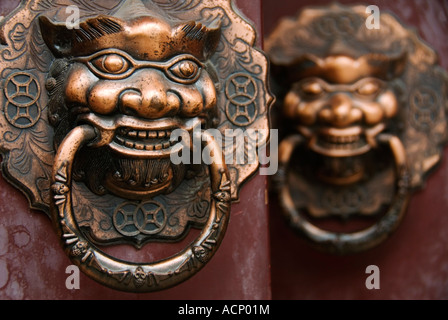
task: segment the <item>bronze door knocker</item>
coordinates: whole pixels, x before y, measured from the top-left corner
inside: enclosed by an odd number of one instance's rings
[[[278,122],[283,138],[279,147],[279,171],[275,181],[280,204],[290,225],[314,245],[322,250],[342,254],[362,251],[374,247],[386,239],[397,227],[403,218],[412,190],[423,185],[426,175],[441,160],[443,145],[447,139],[447,73],[436,64],[437,58],[435,52],[422,42],[413,31],[405,28],[390,14],[381,12],[378,29],[366,27],[366,6],[344,6],[335,4],[327,7],[305,9],[294,18],[284,18],[266,41],[266,50],[272,62],[272,74],[279,103]]]
[[[48,212],[66,253],[74,264],[96,281],[115,289],[134,292],[149,292],[171,287],[191,277],[211,259],[221,242],[228,224],[232,200],[237,202],[239,187],[259,169],[258,157],[244,163],[231,161],[237,147],[233,143],[221,144],[252,131],[258,135],[251,145],[238,146],[245,150],[265,145],[268,139],[269,107],[273,99],[267,88],[267,59],[255,46],[255,30],[233,8],[230,0],[208,1],[121,0],[92,2],[72,1],[71,11],[58,2],[26,1],[0,23],[2,85],[0,127],[0,146],[3,157],[3,175],[28,196],[32,207]],[[124,261],[105,253],[102,247],[125,243],[138,249],[152,242],[176,242],[183,239],[191,227],[200,230],[196,239],[181,251],[166,259],[141,263]],[[72,12],[78,12],[80,21],[70,19]]]

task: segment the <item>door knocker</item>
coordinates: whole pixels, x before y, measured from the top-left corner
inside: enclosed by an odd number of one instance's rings
[[[291,226],[318,248],[330,252],[342,254],[358,252],[374,247],[383,241],[397,228],[405,213],[412,190],[423,185],[426,175],[441,159],[443,146],[447,138],[447,73],[436,64],[437,58],[435,52],[422,42],[414,32],[402,26],[392,15],[381,12],[379,29],[369,28],[365,24],[369,14],[365,6],[344,6],[336,4],[328,7],[304,9],[296,18],[283,18],[266,42],[266,51],[272,62],[273,89],[279,100],[278,122],[282,138],[279,147],[279,170],[274,182],[283,213]]]
[[[133,292],[151,292],[171,287],[191,277],[209,261],[222,241],[228,223],[232,201],[237,201],[239,187],[258,170],[258,156],[247,162],[233,162],[236,148],[245,150],[265,145],[268,139],[269,107],[273,99],[267,87],[267,57],[254,47],[256,31],[234,9],[230,0],[208,1],[126,0],[85,2],[72,0],[63,2],[25,1],[1,23],[1,63],[2,83],[0,129],[0,148],[3,154],[3,175],[27,195],[32,207],[45,211],[50,216],[65,252],[80,269],[98,282],[115,289]],[[181,251],[166,259],[141,263],[124,261],[105,253],[102,247],[126,243],[138,249],[152,242],[175,242],[183,239],[192,227],[199,230],[197,238]],[[236,146],[233,142],[242,135],[251,143]],[[79,20],[71,18],[77,11]]]

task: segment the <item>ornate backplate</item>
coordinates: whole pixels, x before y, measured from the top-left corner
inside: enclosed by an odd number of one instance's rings
[[[277,176],[277,188],[286,217],[292,226],[318,247],[331,252],[346,253],[361,251],[372,247],[383,241],[398,225],[404,215],[411,190],[423,186],[427,173],[439,163],[448,134],[447,125],[447,73],[437,65],[437,54],[419,39],[415,32],[404,27],[393,15],[383,12],[377,17],[378,29],[370,26],[371,13],[364,5],[346,6],[335,4],[327,7],[305,9],[295,17],[282,19],[266,41],[266,50],[271,60],[275,91],[279,99],[278,122],[283,137],[279,149],[280,170]]]
[[[26,194],[32,207],[46,212],[53,220],[66,252],[86,273],[108,286],[129,291],[154,291],[174,285],[192,275],[212,256],[222,239],[228,221],[231,201],[238,201],[240,186],[259,169],[258,158],[243,162],[234,160],[238,149],[246,154],[267,143],[269,136],[269,107],[273,99],[267,87],[267,59],[255,46],[255,30],[228,0],[215,1],[197,0],[153,0],[101,1],[67,0],[62,1],[26,0],[0,23],[2,92],[0,96],[0,147],[3,157],[2,169],[5,177]],[[140,248],[148,242],[181,240],[191,227],[203,230],[196,242],[168,261],[137,265],[119,262],[101,252],[95,246],[125,243]],[[212,161],[173,163],[171,155],[184,152],[193,151],[195,138],[199,141],[201,151],[208,150]],[[175,134],[177,129],[187,133],[187,137]]]

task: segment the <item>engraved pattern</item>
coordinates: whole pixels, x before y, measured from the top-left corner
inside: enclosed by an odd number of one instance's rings
[[[254,48],[255,34],[253,27],[234,12],[230,1],[226,0],[212,1],[157,1],[153,1],[163,10],[167,10],[176,18],[209,23],[215,21],[220,23],[222,31],[222,37],[215,54],[211,58],[211,62],[218,72],[219,84],[223,89],[218,91],[219,123],[218,128],[225,139],[233,139],[226,137],[226,129],[240,129],[244,132],[249,129],[269,128],[268,116],[270,107],[274,98],[265,85],[267,81],[267,70],[264,66],[265,58],[264,54]],[[238,74],[244,74],[251,79],[254,101],[247,109],[248,117],[242,116],[235,120],[233,116],[236,109],[231,107],[235,105],[228,104],[227,93],[225,88],[231,79]],[[238,192],[241,186],[258,168],[258,161],[227,165],[230,173],[232,171],[232,200],[238,200]],[[264,130],[254,142],[255,146],[261,146],[266,144],[269,138],[269,130]],[[230,148],[224,151],[228,154],[235,152],[236,148]],[[246,149],[254,146],[248,143],[242,146]],[[244,150],[244,154],[249,154],[252,150]],[[149,4],[150,0],[145,2]],[[240,31],[247,30],[247,32]]]
[[[126,236],[134,236],[140,234],[140,233],[148,235],[159,233],[165,226],[167,219],[167,214],[165,208],[161,204],[156,201],[146,201],[136,205],[131,202],[125,202],[116,208],[113,217],[114,226],[120,233]]]
[[[22,129],[31,127],[40,119],[41,111],[38,101],[41,92],[39,84],[35,76],[29,73],[23,72],[17,72],[10,75],[5,81],[4,92],[8,101],[4,108],[4,113],[6,118],[10,124],[17,128],[21,128]]]
[[[227,81],[225,91],[228,100],[226,104],[226,112],[227,116],[232,123],[238,126],[246,126],[252,124],[256,119],[258,107],[255,101],[258,94],[257,86],[252,77],[242,73],[238,73],[231,76]]]
[[[334,213],[338,213],[347,215],[353,212],[358,212],[361,207],[363,203],[369,201],[369,197],[366,193],[364,188],[360,187],[361,188],[352,188],[337,190],[331,189],[325,190],[322,199],[322,205],[329,211]]]
[[[69,5],[76,5],[80,10],[81,20],[100,15],[113,15],[125,1],[49,0],[30,0],[22,2],[15,14],[21,18],[19,23],[15,17],[8,17],[0,22],[2,46],[0,53],[5,92],[0,97],[0,104],[7,112],[0,116],[0,149],[5,157],[4,168],[11,180],[26,192],[33,206],[51,213],[51,217],[57,226],[66,254],[86,273],[102,283],[125,291],[144,292],[157,290],[172,286],[188,278],[202,268],[216,251],[223,238],[228,222],[231,199],[237,199],[240,185],[257,170],[258,163],[230,166],[234,180],[230,180],[224,169],[220,170],[214,165],[186,172],[187,178],[178,188],[187,198],[180,201],[175,195],[157,195],[150,201],[135,202],[111,196],[92,195],[84,184],[75,180],[84,173],[76,171],[74,143],[79,148],[95,135],[89,126],[80,126],[71,131],[71,143],[67,143],[55,154],[53,144],[53,124],[67,119],[48,118],[49,100],[40,90],[55,58],[44,43],[37,18],[44,16],[57,25],[63,23],[69,14],[63,9]],[[273,99],[265,84],[267,80],[267,61],[265,55],[255,48],[255,33],[253,27],[235,12],[231,0],[189,0],[185,1],[141,0],[150,9],[161,10],[169,14],[173,21],[197,21],[195,26],[216,24],[222,31],[218,48],[210,59],[211,69],[216,68],[216,84],[218,96],[218,118],[215,123],[221,132],[237,127],[245,130],[251,128],[268,128],[268,116],[270,104]],[[139,247],[152,239],[177,239],[191,226],[202,227],[200,235],[191,245],[174,257],[154,263],[141,264],[129,263],[114,259],[98,250],[91,242],[95,242],[95,228],[109,231],[110,239],[98,239],[100,243],[116,243],[120,239],[130,237],[130,233],[139,232],[132,241]],[[238,120],[232,122],[225,113],[227,97],[224,91],[224,85],[229,78],[245,72],[250,80],[247,87],[254,110],[245,124]],[[11,108],[23,103],[23,97],[33,102],[40,112],[31,109],[32,104],[21,108],[28,109],[14,114]],[[45,88],[50,92],[61,89],[63,84],[50,75]],[[133,207],[130,211],[124,207],[114,209],[124,201]],[[255,140],[262,144],[267,142],[268,133]],[[56,71],[66,71],[67,64],[55,65]],[[233,97],[235,104],[241,103],[241,95]],[[17,114],[26,116],[18,122]],[[17,92],[21,92],[22,97],[17,101]],[[16,78],[14,74],[26,79]],[[132,224],[126,223],[132,219]]]
[[[363,26],[364,20],[357,15],[348,13],[343,13],[332,15],[330,14],[318,19],[311,24],[310,28],[315,28],[316,32],[322,37],[324,37],[327,41],[341,34],[353,34]]]
[[[252,128],[268,128],[268,113],[273,97],[264,84],[267,80],[267,72],[264,66],[266,59],[263,53],[253,47],[255,42],[255,33],[253,27],[234,12],[230,1],[226,0],[215,1],[199,0],[178,1],[158,0],[143,0],[147,8],[158,7],[179,20],[205,22],[215,21],[221,25],[222,35],[217,51],[211,58],[211,62],[219,72],[218,94],[219,120],[218,129],[224,134],[226,129],[239,128],[244,130]],[[118,0],[109,1],[101,0],[93,2],[84,0],[69,0],[62,2],[49,0],[33,1],[24,1],[16,14],[22,14],[20,22],[6,18],[2,21],[1,32],[5,35],[4,44],[0,52],[2,68],[2,76],[5,80],[14,70],[39,70],[43,74],[36,76],[37,83],[44,84],[44,76],[49,70],[53,58],[48,48],[44,45],[36,17],[43,14],[53,21],[63,21],[69,15],[63,9],[69,5],[79,6],[81,20],[100,14],[113,14],[123,2]],[[48,179],[54,154],[52,134],[53,130],[48,122],[47,107],[48,100],[47,95],[41,94],[35,106],[39,106],[40,118],[34,125],[19,131],[5,117],[0,117],[0,149],[10,153],[6,167],[11,179],[23,186],[33,207],[48,211],[49,195]],[[258,108],[246,125],[235,124],[225,115],[227,99],[224,90],[220,90],[231,76],[238,73],[247,73],[257,85],[257,95],[253,104]],[[259,164],[255,161],[239,165],[229,165],[229,170],[232,174],[232,199],[237,201],[239,188],[257,169]],[[266,144],[268,137],[267,129],[256,142],[260,145]],[[4,96],[0,96],[0,104],[4,110],[6,103]],[[22,175],[32,171],[33,179],[29,179]],[[203,203],[201,208],[197,207],[199,213],[207,212]],[[248,148],[250,144],[245,144],[243,148]],[[14,169],[19,167],[20,174]],[[252,153],[249,149],[245,154]],[[228,149],[228,153],[233,151]]]
[[[197,227],[201,227],[207,219],[210,208],[210,184],[208,175],[208,170],[204,167],[201,171],[195,174],[194,178],[184,180],[181,185],[177,188],[176,192],[165,195],[159,195],[153,199],[163,206],[167,217],[166,225],[159,232],[150,234],[135,232],[136,236],[123,238],[123,234],[119,232],[113,222],[114,212],[124,203],[123,199],[108,194],[100,196],[94,194],[82,183],[75,181],[72,187],[74,196],[73,199],[73,204],[76,209],[74,213],[79,224],[94,239],[102,244],[109,243],[107,244],[119,243],[125,241],[139,248],[146,243],[156,240],[165,239],[173,240],[181,236],[190,225]],[[139,205],[139,201],[124,201],[129,204],[130,215]]]
[[[369,14],[363,5],[346,6],[334,4],[329,6],[304,8],[296,17],[283,19],[265,42],[265,47],[271,58],[274,76],[283,104],[280,108],[283,112],[278,118],[279,125],[286,126],[279,149],[280,169],[275,182],[283,212],[292,227],[319,249],[340,254],[364,251],[381,243],[397,228],[406,211],[412,188],[422,185],[426,175],[440,160],[443,146],[448,136],[446,107],[448,76],[438,65],[436,53],[419,39],[414,30],[405,28],[393,15],[382,12],[380,18],[381,28],[373,30],[364,25]],[[350,90],[333,91],[322,88],[316,79],[341,84],[356,83],[357,79],[368,76],[384,80],[383,91],[375,91],[379,102],[386,89],[395,100],[396,113],[378,127],[379,131],[368,138],[373,146],[363,150],[354,141],[360,142],[359,138],[350,134],[362,129],[364,119],[347,117],[344,123],[342,113],[331,112],[343,104],[336,103],[326,110],[318,107],[331,105],[323,93],[337,92],[345,97],[347,112],[364,110],[356,95],[350,94]],[[367,228],[352,230],[352,214],[371,218]],[[356,66],[350,70],[349,64],[336,62],[327,68],[326,60],[338,59],[342,56],[351,59]],[[349,77],[362,69],[353,61],[362,61],[371,66],[357,77]],[[374,120],[367,125],[373,127]]]
[[[423,186],[425,174],[440,160],[442,146],[448,137],[445,100],[447,99],[448,77],[441,67],[437,65],[437,54],[421,40],[415,32],[400,24],[393,15],[382,13],[380,17],[381,28],[373,31],[365,27],[365,19],[369,14],[365,12],[365,6],[346,6],[334,4],[325,9],[319,8],[309,8],[301,12],[295,17],[284,18],[270,36],[265,41],[265,47],[270,56],[273,65],[287,65],[292,64],[305,54],[320,56],[341,52],[351,56],[358,57],[368,54],[383,54],[393,57],[406,56],[407,62],[403,67],[405,71],[395,82],[397,86],[397,92],[402,95],[400,101],[403,105],[402,117],[404,118],[400,134],[407,150],[411,173],[411,183],[413,187]],[[414,148],[415,142],[419,141],[419,148]]]
[[[438,94],[431,88],[422,86],[415,91],[411,93],[410,102],[411,113],[412,115],[411,122],[414,127],[419,130],[425,131],[429,131],[436,121],[438,116],[441,105]]]
[[[77,260],[82,269],[97,280],[120,289],[135,292],[140,291],[145,292],[159,290],[172,285],[181,279],[187,278],[193,273],[198,271],[203,264],[207,263],[216,250],[222,239],[228,220],[230,208],[230,182],[223,169],[218,172],[221,181],[213,196],[214,213],[209,218],[209,228],[203,231],[203,235],[195,243],[189,252],[179,255],[177,259],[164,262],[171,267],[177,265],[175,271],[159,271],[151,264],[141,264],[131,269],[131,265],[124,262],[111,263],[109,258],[99,251],[90,247],[77,227],[72,224],[74,215],[72,206],[66,204],[71,197],[71,190],[68,186],[70,173],[68,169],[71,165],[63,159],[61,164],[54,175],[52,187],[57,212],[59,225],[67,252],[72,258]],[[99,273],[93,275],[94,270]]]

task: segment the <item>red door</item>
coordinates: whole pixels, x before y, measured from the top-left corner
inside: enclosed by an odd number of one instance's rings
[[[67,289],[66,281],[70,274],[65,271],[71,263],[60,247],[57,237],[47,216],[41,212],[29,209],[28,199],[4,179],[0,179],[0,299],[224,299],[448,299],[448,214],[448,150],[437,169],[428,179],[425,188],[413,194],[404,220],[392,237],[377,247],[368,251],[348,256],[336,256],[316,251],[285,225],[274,197],[267,199],[267,179],[263,176],[256,176],[242,187],[240,203],[233,204],[231,219],[223,243],[215,256],[207,266],[192,278],[174,288],[155,293],[141,294],[124,293],[107,288],[81,274],[80,289]],[[448,26],[448,7],[446,1],[429,1],[419,5],[416,1],[403,0],[391,2],[372,0],[370,4],[378,5],[380,9],[393,11],[405,25],[414,27],[425,41],[439,53],[441,66],[448,70],[448,38],[445,31]],[[332,2],[326,0],[304,1],[285,0],[281,2],[270,0],[239,1],[235,4],[254,24],[258,32],[258,47],[262,44],[263,37],[269,34],[282,16],[291,15],[307,5],[326,5]],[[366,289],[366,268],[371,265],[378,265],[380,273],[380,289]],[[0,3],[0,15],[5,16],[18,5],[19,0]],[[355,1],[340,1],[345,4]]]

